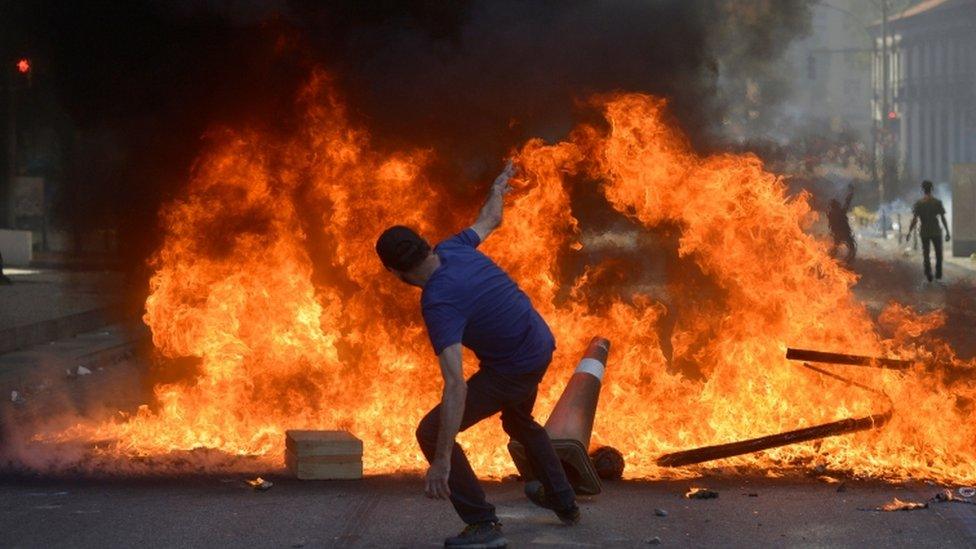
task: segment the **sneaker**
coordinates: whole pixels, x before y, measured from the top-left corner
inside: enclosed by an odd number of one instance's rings
[[[525,484],[524,491],[529,500],[540,507],[552,510],[564,525],[572,525],[578,523],[580,519],[580,511],[578,506],[574,502],[570,507],[562,509],[555,509],[546,494],[544,487],[540,481],[531,481]]]
[[[444,547],[459,547],[477,549],[503,548],[507,546],[507,541],[504,537],[501,531],[501,524],[498,522],[484,522],[468,525],[459,535],[445,539]]]

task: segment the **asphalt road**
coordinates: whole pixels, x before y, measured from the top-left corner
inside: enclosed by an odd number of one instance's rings
[[[92,480],[11,478],[0,479],[0,547],[434,547],[463,526],[448,504],[423,498],[420,477],[372,477],[361,481],[319,482],[270,477],[275,483],[269,491],[254,491],[239,477]],[[937,502],[919,511],[881,512],[868,510],[893,499],[916,500],[933,496],[938,487],[926,485],[903,486],[872,482],[845,482],[845,489],[813,479],[719,479],[689,481],[608,483],[603,494],[582,502],[583,521],[575,527],[562,526],[550,512],[535,507],[522,496],[520,482],[488,483],[487,491],[498,510],[510,547],[544,546],[644,547],[659,539],[662,546],[719,547],[976,547],[976,505]],[[719,492],[717,500],[689,500],[682,497],[690,485],[706,486]],[[667,511],[667,516],[655,516],[655,508]]]

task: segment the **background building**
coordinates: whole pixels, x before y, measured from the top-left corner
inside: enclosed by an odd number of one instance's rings
[[[880,20],[868,28],[874,36],[878,52],[873,63],[874,100],[872,108],[874,119],[883,126],[878,145],[882,157],[888,160],[885,182],[890,199],[915,189],[915,183],[922,178],[944,183],[949,180],[952,163],[976,162],[976,0],[927,0],[889,16],[886,24]]]
[[[865,28],[865,24],[873,19],[874,7],[862,0],[834,0],[815,4],[812,8],[810,34],[796,42],[789,53],[795,81],[793,103],[800,111],[806,122],[814,124],[824,131],[835,133],[852,132],[857,139],[870,140],[872,121],[870,110],[872,88],[870,79],[872,38]]]

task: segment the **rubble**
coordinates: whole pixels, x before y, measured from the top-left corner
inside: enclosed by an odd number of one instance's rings
[[[960,497],[967,498],[971,498],[976,496],[976,488],[970,487],[960,487],[957,491]]]
[[[84,366],[80,365],[77,367],[76,374],[79,376],[83,376],[92,374],[92,371]]]
[[[951,489],[946,488],[936,494],[930,501],[943,503],[952,502],[966,504],[976,505],[976,502],[973,501],[966,497],[958,497],[953,493]]]
[[[610,446],[602,446],[591,453],[590,458],[599,477],[605,480],[621,480],[625,464],[624,458],[621,452],[615,448]]]
[[[667,517],[668,516],[668,512],[664,509],[656,508],[654,511],[655,516],[663,517]]]
[[[897,511],[909,511],[923,509],[928,509],[928,503],[924,502],[920,502],[902,501],[896,497],[876,510],[888,512]]]
[[[705,488],[693,487],[683,496],[688,499],[714,499],[719,497],[719,492]]]
[[[261,477],[257,477],[254,479],[246,481],[250,486],[256,490],[261,491],[266,491],[270,489],[274,484],[270,481],[266,480]]]

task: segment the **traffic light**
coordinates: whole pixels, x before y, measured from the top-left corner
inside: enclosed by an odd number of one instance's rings
[[[18,72],[22,74],[27,75],[31,70],[31,64],[29,58],[22,58],[17,61],[15,65]]]

